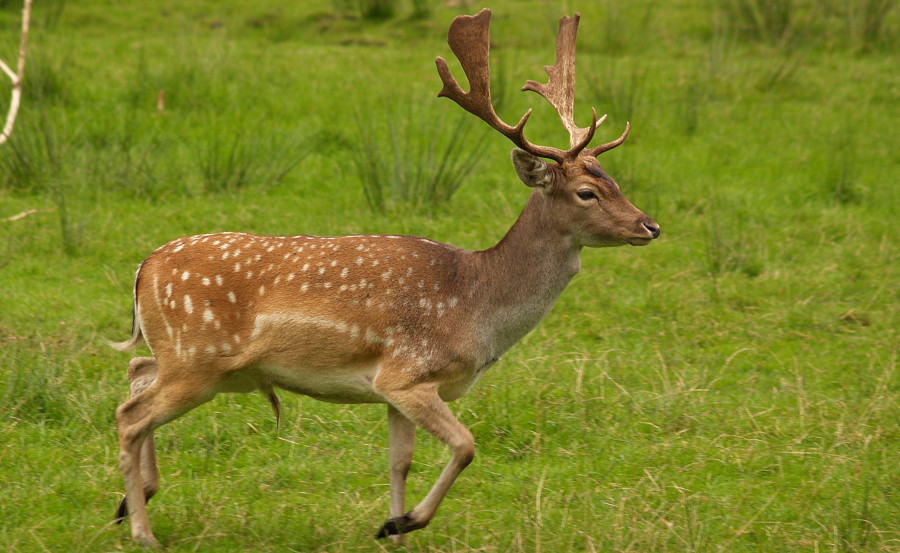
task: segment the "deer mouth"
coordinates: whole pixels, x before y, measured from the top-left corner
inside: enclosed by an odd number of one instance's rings
[[[627,239],[627,243],[632,246],[645,246],[649,244],[653,241],[653,238],[637,237]]]

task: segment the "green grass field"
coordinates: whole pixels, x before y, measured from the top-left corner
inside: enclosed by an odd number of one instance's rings
[[[496,0],[491,30],[498,111],[509,122],[534,106],[529,139],[561,146],[566,141],[553,109],[536,95],[516,92],[526,79],[546,80],[541,67],[553,62],[557,18],[581,10],[576,118],[586,121],[591,105],[610,116],[595,142],[615,138],[629,119],[634,129],[625,144],[599,159],[634,204],[660,222],[663,235],[649,247],[584,251],[583,268],[547,319],[451,407],[476,437],[477,457],[451,491],[431,526],[409,535],[409,551],[586,552],[900,552],[900,132],[900,7],[890,0],[826,1],[571,2]],[[138,550],[112,518],[123,491],[112,412],[127,396],[127,355],[112,351],[104,340],[124,340],[130,331],[132,278],[138,263],[158,245],[182,235],[231,230],[268,234],[409,233],[476,250],[497,243],[529,197],[508,161],[510,142],[443,98],[433,57],[452,57],[444,37],[453,16],[480,10],[481,3],[399,2],[390,19],[361,19],[351,1],[130,3],[54,1],[35,5],[23,104],[11,142],[0,147],[0,549],[17,552]],[[404,549],[372,537],[388,514],[387,426],[384,406],[340,406],[282,393],[284,416],[278,433],[265,397],[224,395],[156,432],[163,486],[148,508],[156,535],[169,551],[368,551]],[[411,506],[425,494],[449,457],[446,448],[421,432],[407,492]],[[471,171],[453,196],[401,177],[433,168],[451,145],[458,150],[451,173]],[[20,3],[0,0],[0,58],[10,63],[17,50]],[[0,113],[8,110],[9,84],[0,82]],[[372,168],[384,178],[372,189]]]

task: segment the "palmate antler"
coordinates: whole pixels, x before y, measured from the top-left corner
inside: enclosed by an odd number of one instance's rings
[[[524,136],[524,126],[532,112],[530,108],[515,126],[511,126],[502,121],[494,110],[490,97],[489,40],[490,10],[486,8],[474,16],[458,16],[451,24],[448,34],[448,43],[460,62],[470,84],[470,92],[464,92],[452,75],[446,61],[441,57],[436,58],[437,68],[444,86],[438,95],[450,98],[466,110],[482,119],[509,139],[520,148],[536,156],[552,159],[558,162],[574,159],[581,154],[596,156],[623,143],[630,129],[629,123],[622,135],[614,141],[586,150],[597,128],[605,120],[606,114],[598,120],[596,110],[592,109],[592,123],[586,128],[578,127],[574,121],[575,65],[576,36],[580,15],[576,13],[574,17],[567,16],[560,19],[556,47],[557,61],[554,66],[544,66],[550,80],[545,85],[529,79],[522,89],[535,92],[543,97],[555,108],[570,136],[569,150],[531,144]]]

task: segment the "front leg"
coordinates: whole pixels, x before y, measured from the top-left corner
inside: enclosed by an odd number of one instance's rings
[[[415,435],[416,425],[393,406],[388,404],[389,457],[390,471],[390,514],[391,518],[401,517],[405,512],[406,479],[411,465],[415,442]],[[402,543],[404,536],[402,534],[391,536],[396,541]]]
[[[469,430],[455,418],[448,407],[438,395],[436,385],[430,383],[415,385],[409,387],[403,386],[402,378],[392,379],[386,378],[383,371],[375,381],[376,389],[399,411],[407,418],[449,446],[451,453],[451,458],[432,488],[416,507],[401,516],[394,516],[384,523],[377,537],[382,538],[392,535],[402,534],[425,527],[432,519],[439,505],[458,476],[474,457],[474,440]]]

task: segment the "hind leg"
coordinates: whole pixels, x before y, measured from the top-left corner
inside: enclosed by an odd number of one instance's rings
[[[146,502],[153,498],[159,487],[159,474],[156,461],[154,439],[152,431],[146,437],[140,452],[141,477]],[[130,384],[130,397],[135,397],[148,388],[156,379],[158,372],[157,361],[152,357],[138,357],[131,360],[129,364],[128,373]],[[127,497],[124,497],[120,503],[115,520],[117,524],[121,523],[127,514]]]
[[[177,376],[184,375],[185,371],[175,373],[158,370],[157,378],[145,389],[121,405],[116,411],[116,420],[120,450],[120,467],[124,476],[126,496],[125,501],[129,518],[132,538],[143,546],[155,547],[160,545],[153,535],[146,509],[147,494],[145,490],[155,492],[157,485],[155,455],[142,460],[142,452],[154,429],[172,420],[212,398],[215,394],[211,383],[198,387],[195,381]],[[141,476],[145,466],[150,468],[147,475],[154,481],[147,486]],[[151,366],[151,362],[139,361],[138,365]],[[152,451],[152,441],[148,449]]]

